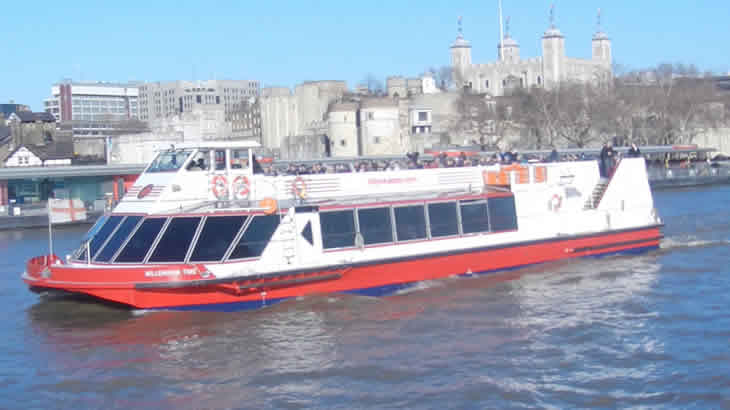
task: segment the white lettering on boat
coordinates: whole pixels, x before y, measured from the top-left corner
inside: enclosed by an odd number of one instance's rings
[[[388,184],[396,184],[409,183],[413,183],[417,182],[417,177],[410,177],[408,178],[370,178],[367,183],[371,185]]]
[[[145,271],[145,277],[162,277],[185,276],[194,276],[199,273],[197,268],[184,268],[180,269],[171,269],[157,270]]]

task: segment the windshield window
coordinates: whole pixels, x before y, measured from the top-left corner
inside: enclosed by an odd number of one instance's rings
[[[170,149],[159,153],[158,155],[145,172],[172,172],[177,171],[191,154],[192,150],[188,149],[180,149],[174,150]]]

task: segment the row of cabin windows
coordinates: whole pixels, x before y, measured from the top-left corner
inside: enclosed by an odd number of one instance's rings
[[[155,218],[151,217],[114,215],[107,218],[89,241],[88,250],[94,262],[143,263],[215,262],[225,260],[235,260],[260,257],[279,224],[279,215],[249,216],[224,216]],[[77,260],[87,261],[87,247],[83,245],[77,254]]]
[[[432,203],[425,205],[416,205],[397,207],[363,208],[352,210],[331,211],[320,213],[321,230],[324,249],[346,248],[358,245],[360,240],[363,246],[437,238],[488,232],[497,232],[517,230],[517,223],[514,196],[489,199]]]

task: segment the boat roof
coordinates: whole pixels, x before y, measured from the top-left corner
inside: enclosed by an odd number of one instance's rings
[[[214,149],[227,148],[258,148],[262,146],[258,142],[245,140],[243,141],[203,141],[175,144],[174,147],[175,149],[184,148],[210,148]]]
[[[647,145],[638,147],[643,154],[670,153],[706,153],[718,151],[716,148],[708,147],[700,147],[695,144],[688,144],[686,145]],[[481,156],[498,154],[498,151],[481,151],[480,146],[473,146],[453,147],[436,147],[427,149],[426,152],[437,155],[442,152],[447,153],[458,153],[463,152],[467,155],[481,155]],[[578,155],[582,153],[588,155],[595,155],[600,153],[602,147],[592,147],[576,148],[556,148],[559,154]],[[517,149],[518,154],[531,155],[549,155],[553,149],[531,150],[523,150]],[[613,146],[614,151],[625,152],[629,150],[630,146]]]

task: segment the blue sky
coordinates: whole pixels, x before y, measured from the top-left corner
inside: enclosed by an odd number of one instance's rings
[[[449,45],[455,37],[457,16],[463,15],[464,36],[472,42],[474,63],[494,61],[499,30],[496,0],[345,1],[240,1],[129,0],[117,2],[66,1],[4,2],[0,8],[0,38],[4,39],[0,57],[0,103],[12,99],[40,111],[53,83],[65,78],[89,81],[241,79],[258,79],[265,85],[292,86],[304,80],[335,79],[346,80],[351,88],[370,72],[383,79],[388,75],[417,75],[429,67],[449,64]],[[590,57],[590,37],[595,30],[597,8],[603,9],[603,27],[614,42],[614,61],[635,69],[666,62],[694,63],[702,69],[727,72],[730,68],[730,8],[726,0],[667,1],[649,0],[556,0],[556,24],[566,36],[568,56]],[[539,56],[540,36],[548,25],[550,0],[503,0],[504,14],[511,16],[511,33],[520,43],[522,56]]]

